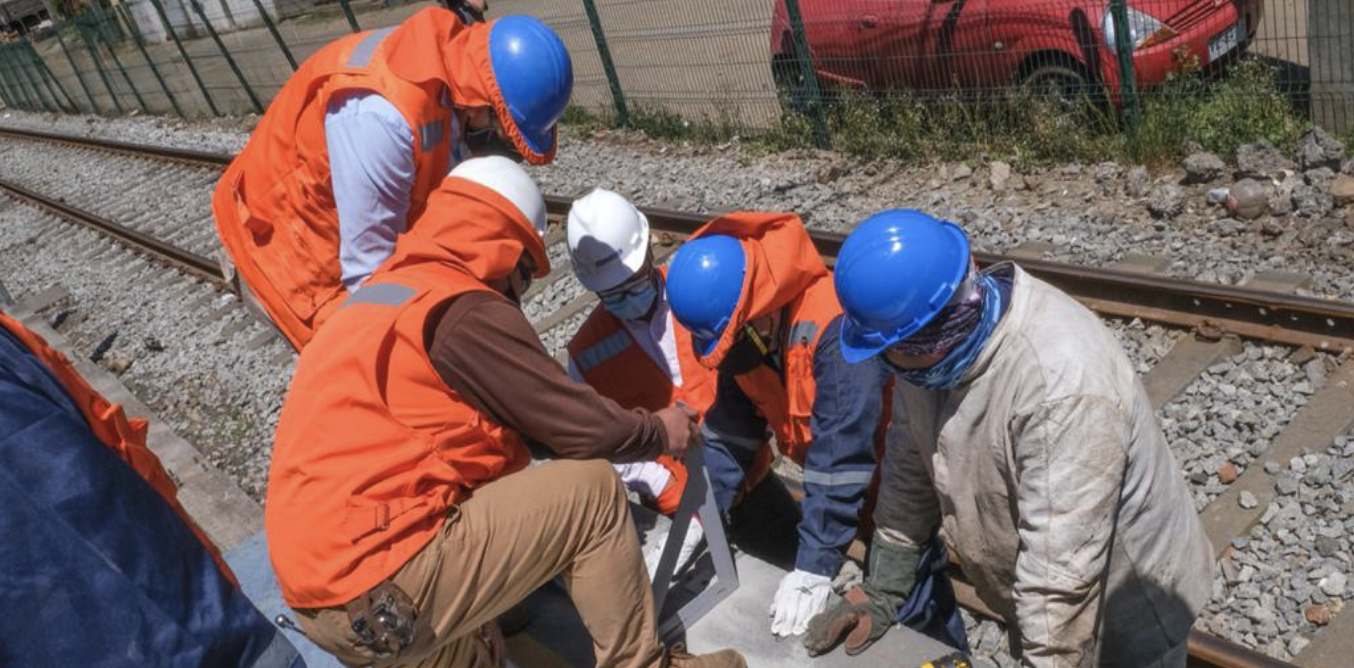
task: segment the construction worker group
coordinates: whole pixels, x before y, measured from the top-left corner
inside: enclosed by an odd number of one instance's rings
[[[559,579],[588,629],[597,666],[745,666],[737,647],[697,656],[660,642],[649,585],[656,552],[643,553],[626,491],[661,513],[673,514],[690,477],[683,456],[699,442],[714,499],[724,517],[762,485],[779,484],[771,469],[779,455],[803,470],[794,562],[770,599],[767,632],[801,641],[810,655],[862,652],[901,621],[963,648],[965,640],[944,569],[952,559],[1009,632],[1011,652],[1028,666],[1184,666],[1187,633],[1211,591],[1212,554],[1182,477],[1134,369],[1111,333],[1082,305],[1013,264],[977,268],[964,230],[917,210],[885,210],[858,222],[829,269],[794,212],[741,212],[716,217],[695,232],[670,257],[657,255],[646,215],[605,183],[571,205],[565,236],[572,273],[599,301],[569,342],[564,367],[549,355],[520,307],[533,281],[550,274],[545,198],[519,162],[548,166],[559,147],[557,124],[570,99],[573,77],[569,52],[551,27],[523,15],[469,23],[443,8],[428,8],[392,28],[354,34],[322,47],[284,86],[215,191],[214,209],[228,267],[241,292],[301,353],[275,436],[265,513],[268,546],[284,599],[311,640],[349,665],[494,666],[505,661],[499,618],[537,589]],[[833,586],[854,540],[868,544],[864,581],[837,592]],[[680,568],[702,553],[705,528],[695,522],[681,539]]]

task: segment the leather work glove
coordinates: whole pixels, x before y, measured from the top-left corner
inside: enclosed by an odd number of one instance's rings
[[[809,623],[804,645],[811,657],[830,652],[839,642],[843,643],[846,654],[854,656],[864,651],[885,634],[894,622],[898,611],[905,602],[915,583],[917,566],[922,552],[921,547],[912,547],[889,541],[876,532],[867,561],[867,573],[863,584],[849,589],[841,601],[825,612],[817,616]]]
[[[771,631],[775,636],[786,637],[804,633],[808,625],[810,619],[825,609],[831,592],[831,581],[830,577],[796,569],[782,578],[769,612],[772,618]]]
[[[693,517],[688,527],[679,551],[673,573],[674,577],[684,571],[690,564],[704,536],[703,528],[698,517]],[[661,536],[657,537],[645,555],[645,563],[652,582],[653,581],[670,532],[664,532]]]

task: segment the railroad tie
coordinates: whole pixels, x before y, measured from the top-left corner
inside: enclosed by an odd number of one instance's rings
[[[1143,378],[1143,383],[1154,409],[1159,410],[1182,392],[1208,368],[1241,352],[1243,348],[1239,339],[1234,336],[1204,337],[1198,331],[1194,335],[1179,339],[1170,350]],[[1285,294],[1291,293],[1309,282],[1310,278],[1304,275],[1284,272],[1260,272],[1244,283],[1245,287]]]
[[[1285,466],[1294,457],[1300,456],[1304,450],[1319,451],[1329,446],[1335,438],[1347,432],[1354,424],[1354,357],[1345,361],[1328,378],[1326,383],[1297,413],[1285,429],[1278,434],[1264,454],[1252,461],[1243,474],[1234,482],[1200,514],[1216,555],[1221,556],[1232,537],[1245,536],[1275,498],[1274,478],[1264,471],[1264,464],[1270,460]],[[1243,492],[1249,492],[1259,502],[1250,509],[1240,507],[1239,498]]]

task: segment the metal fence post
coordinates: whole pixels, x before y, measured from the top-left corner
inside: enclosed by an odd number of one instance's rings
[[[1133,60],[1133,46],[1129,26],[1126,0],[1109,0],[1114,24],[1115,47],[1119,68],[1120,92],[1124,112],[1131,130],[1136,129],[1139,118],[1139,109],[1136,79]]]
[[[19,98],[19,107],[25,109],[36,110],[37,106],[33,100],[32,94],[21,74],[16,67],[7,47],[0,47],[0,63],[3,63],[5,72]]]
[[[131,33],[132,40],[146,62],[174,110],[181,117],[185,116],[176,99],[147,50],[138,27],[124,4],[118,6],[115,11],[121,10],[122,15],[128,26]]]
[[[213,116],[221,116],[221,112],[219,111],[204,82],[178,36],[163,7],[160,0],[150,0],[158,15],[189,70]]]
[[[63,26],[57,25],[54,30],[54,33],[61,49],[72,69],[91,108],[92,113],[98,114],[102,113],[95,101],[83,74],[67,47],[61,34]]]
[[[609,49],[594,0],[583,0],[584,5],[608,83],[620,125],[627,127],[630,123],[628,110],[619,80]]]
[[[11,92],[4,68],[0,66],[0,101],[3,101],[6,107],[17,108],[17,103]]]
[[[26,109],[29,105],[27,93],[23,89],[21,83],[15,75],[11,64],[5,56],[5,51],[0,47],[0,75],[14,100],[13,106],[20,109]]]
[[[47,65],[28,36],[25,37],[26,52],[31,60],[39,70],[45,81],[49,82],[49,87],[54,84],[56,89],[66,101],[66,107],[73,113],[78,113],[79,109],[64,86]]]
[[[243,73],[206,16],[198,0],[188,0],[195,12],[206,27],[210,35],[248,96],[257,112],[262,115],[264,108],[247,81]]]
[[[289,48],[277,29],[275,24],[271,18],[260,0],[253,0],[253,3],[279,48],[289,63],[293,71],[297,69],[298,65]]]
[[[139,106],[143,112],[149,114],[150,111],[143,98],[131,79],[116,53],[115,46],[108,37],[104,30],[101,29],[96,31],[103,42],[120,73],[123,79],[130,89]]]
[[[49,104],[48,99],[51,95],[51,91],[47,91],[48,95],[44,96],[43,86],[40,77],[34,76],[31,65],[19,51],[18,44],[10,44],[6,47],[12,60],[16,63],[17,68],[33,90],[38,101],[44,109],[60,111],[59,104]]]
[[[13,44],[17,57],[30,73],[36,86],[40,88],[40,92],[45,92],[47,98],[51,100],[54,111],[65,111],[50,81],[44,77],[42,71],[33,60],[31,56],[24,47],[23,42]]]
[[[355,16],[352,10],[348,0],[338,0],[341,6],[351,28],[352,32],[360,32],[361,29]]]
[[[798,0],[785,0],[787,13],[791,26],[796,58],[799,64],[808,97],[807,104],[813,127],[815,145],[822,149],[830,148],[831,140],[828,130],[822,96],[805,33]]]
[[[114,105],[118,114],[124,114],[125,111],[117,97],[97,52],[96,47],[85,29],[77,23],[77,28],[82,41],[84,43],[98,74]]]

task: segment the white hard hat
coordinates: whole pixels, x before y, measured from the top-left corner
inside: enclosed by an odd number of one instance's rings
[[[453,168],[447,177],[459,177],[486,187],[507,199],[519,210],[543,239],[546,228],[546,206],[543,196],[536,183],[521,166],[509,159],[501,156],[473,157],[461,162]]]
[[[633,276],[644,264],[649,249],[649,225],[646,217],[623,196],[601,188],[596,189],[572,203],[567,220],[567,236],[572,266],[576,276],[586,289],[597,292],[615,287]]]

